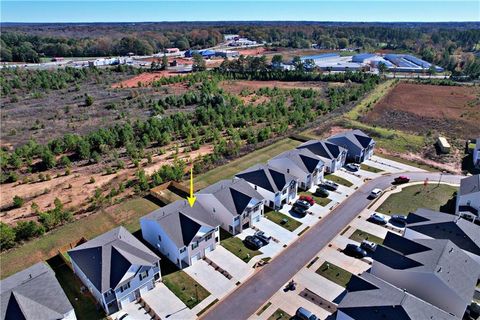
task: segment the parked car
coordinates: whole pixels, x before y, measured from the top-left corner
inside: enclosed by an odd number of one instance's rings
[[[326,189],[334,191],[337,190],[339,185],[336,183],[332,181],[328,180],[324,180],[322,184],[320,185]]]
[[[244,243],[248,248],[256,250],[260,249],[263,245],[262,241],[261,241],[257,238],[253,236],[248,236],[244,239]]]
[[[394,178],[394,183],[396,184],[400,184],[407,183],[411,180],[406,176],[401,176]]]
[[[263,245],[267,245],[271,239],[273,237],[269,236],[266,236],[264,232],[262,231],[257,231],[256,233],[255,231],[254,237],[258,239],[262,242]]]
[[[328,197],[329,193],[328,190],[327,190],[323,187],[318,187],[316,190],[315,195],[319,196],[320,197],[324,198]]]
[[[307,201],[305,200],[299,199],[293,204],[295,205],[305,207],[306,209],[310,208],[311,204]]]
[[[318,319],[313,313],[306,309],[302,307],[301,307],[299,308],[298,308],[295,314],[295,318],[297,319],[304,320],[316,320]]]
[[[351,256],[357,258],[363,258],[367,256],[367,252],[365,250],[358,246],[353,244],[347,244],[344,250],[343,251],[346,255]]]
[[[304,217],[308,212],[308,208],[304,207],[306,206],[298,205],[296,202],[292,207],[292,209],[291,209],[293,212],[298,214],[299,216]]]
[[[383,225],[387,224],[387,220],[382,216],[376,213],[374,213],[366,220],[368,221],[376,224]]]
[[[310,205],[311,206],[315,204],[315,200],[311,196],[307,195],[301,195],[299,198],[299,200],[305,201],[309,203]]]
[[[380,189],[376,188],[372,190],[369,196],[369,198],[374,199],[378,197],[382,194],[383,191]]]
[[[355,163],[348,163],[346,166],[347,169],[351,171],[358,171],[360,169],[360,165]]]
[[[407,224],[407,216],[401,215],[392,215],[389,221],[391,223],[395,223],[404,226]]]
[[[376,250],[377,246],[377,244],[373,242],[365,240],[360,244],[360,247],[366,251],[373,252]]]

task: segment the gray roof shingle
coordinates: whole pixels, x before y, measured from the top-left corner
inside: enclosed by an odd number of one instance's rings
[[[374,143],[373,139],[367,135],[362,131],[357,129],[355,130],[351,130],[336,134],[328,138],[330,139],[327,140],[341,138],[347,139],[357,146],[361,149],[363,149],[367,148],[370,144]]]
[[[74,309],[58,282],[52,269],[43,262],[40,262],[1,281],[0,282],[0,319],[50,320],[63,318],[68,313]]]
[[[236,177],[241,178],[253,184],[275,193],[282,191],[283,189],[293,181],[297,181],[295,177],[285,172],[282,172],[267,165],[261,164],[251,167],[237,174]]]
[[[305,148],[306,149],[296,149],[287,151],[282,153],[278,155],[272,159],[280,159],[284,158],[289,160],[307,174],[311,174],[315,169],[320,162],[323,166],[324,162],[310,150]]]
[[[332,159],[337,159],[338,155],[346,150],[346,149],[333,143],[326,141],[310,140],[300,145],[297,149],[308,149],[313,153],[319,156],[324,158],[334,160]]]
[[[479,174],[464,178],[460,181],[460,184],[459,195],[465,195],[473,193],[480,192],[480,174]]]
[[[131,234],[123,227],[118,227],[93,239],[75,248],[68,251],[70,257],[98,290],[102,293],[117,287],[127,271],[132,265],[145,266],[152,266],[161,259]]]

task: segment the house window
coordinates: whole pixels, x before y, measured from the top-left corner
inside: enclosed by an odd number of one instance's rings
[[[286,195],[287,189],[284,189],[282,192],[283,196],[285,193]]]
[[[239,216],[238,216],[234,218],[234,221],[238,221],[239,220]]]
[[[140,281],[141,281],[146,278],[148,277],[148,270],[144,270],[146,271],[140,273],[139,277]]]
[[[206,235],[205,240],[206,241],[210,240],[212,237],[212,233],[210,233]]]
[[[161,236],[159,234],[158,239],[160,243],[162,240]]]
[[[187,247],[184,247],[180,249],[180,253],[181,253],[185,252],[186,248]]]
[[[130,288],[130,284],[129,282],[120,287],[120,292],[124,292],[126,290]]]
[[[191,246],[192,250],[198,247],[198,242],[193,242],[195,243],[191,243],[193,244]]]

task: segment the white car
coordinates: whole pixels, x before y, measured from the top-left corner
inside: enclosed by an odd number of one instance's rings
[[[372,190],[369,196],[370,198],[374,199],[378,197],[382,194],[383,190],[379,189],[380,188],[376,188]]]
[[[355,163],[349,163],[346,165],[347,166],[345,167],[351,171],[358,171],[360,169],[360,165]]]

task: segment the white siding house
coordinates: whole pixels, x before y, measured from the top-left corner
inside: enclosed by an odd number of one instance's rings
[[[332,173],[344,166],[347,156],[347,149],[327,141],[311,140],[300,145],[297,149],[307,149],[319,157],[324,162],[325,172],[328,173]]]
[[[476,139],[476,144],[472,154],[473,158],[473,163],[474,167],[480,168],[480,137]]]
[[[468,177],[461,180],[459,192],[457,194],[456,210],[456,214],[461,215],[467,215],[471,216],[477,220],[480,216],[480,174],[479,174]]]
[[[344,148],[347,149],[347,160],[354,162],[360,163],[366,160],[370,159],[373,154],[374,149],[375,145],[375,141],[370,137],[360,130],[351,130],[334,135],[328,138],[328,141]]]

